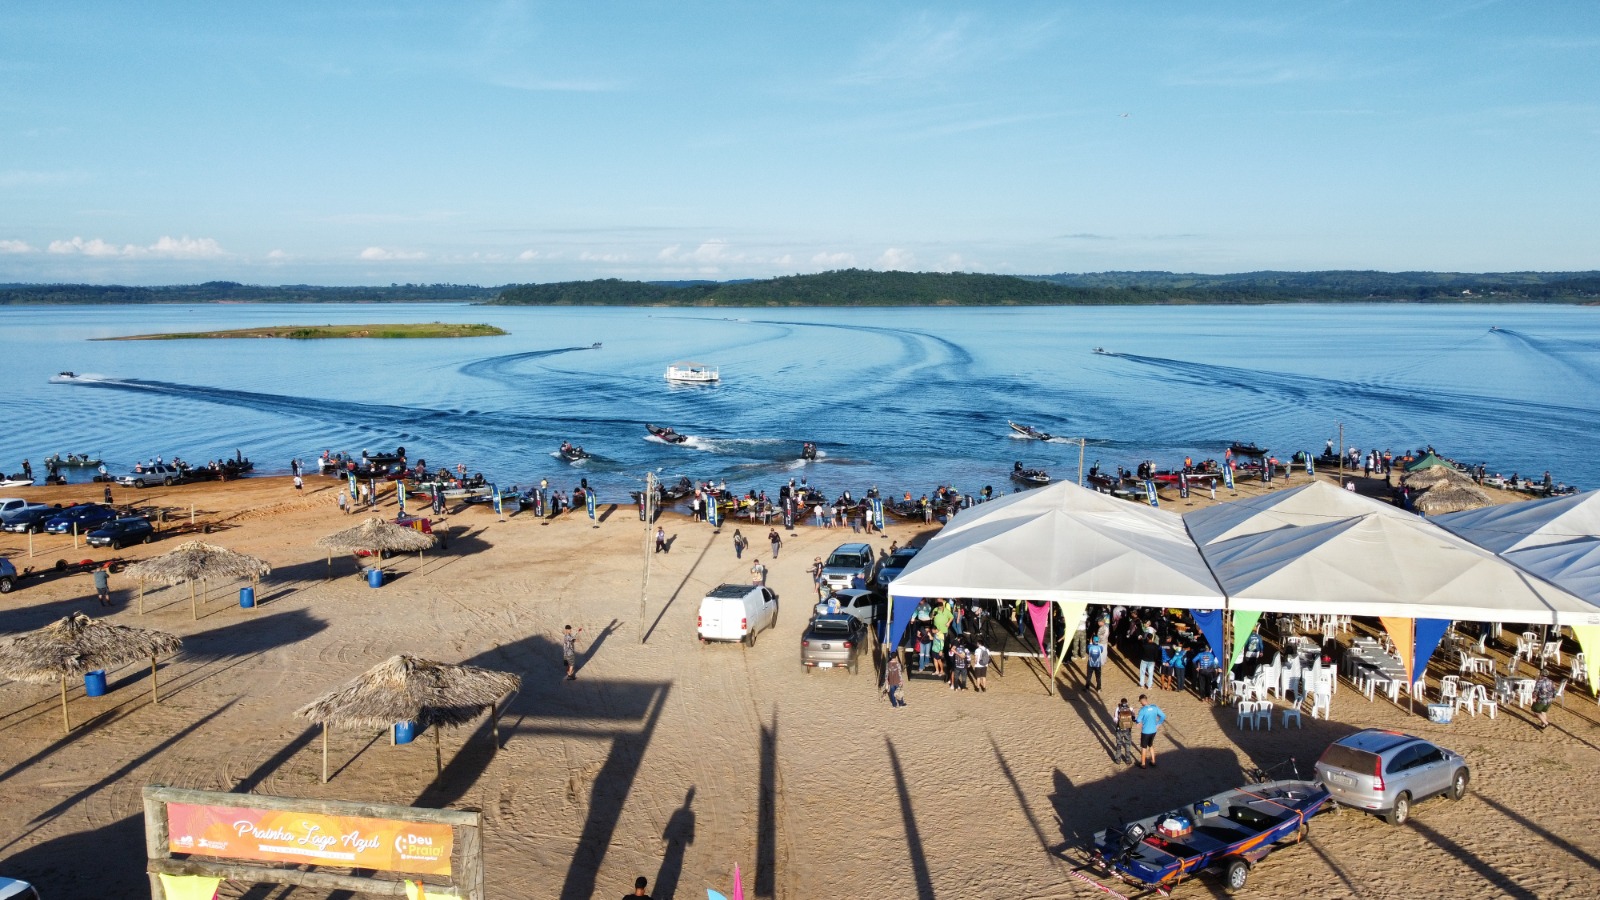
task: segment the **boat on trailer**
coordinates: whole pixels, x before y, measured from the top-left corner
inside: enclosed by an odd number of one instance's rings
[[[1226,892],[1243,890],[1251,869],[1280,844],[1301,842],[1309,835],[1309,819],[1328,805],[1331,795],[1320,783],[1293,778],[1265,781],[1222,792],[1187,806],[1095,833],[1090,843],[1090,867],[1139,888],[1167,896],[1183,881],[1207,869],[1221,869]],[[1114,891],[1074,869],[1073,877],[1115,895]]]
[[[676,362],[669,365],[664,376],[667,381],[676,383],[699,384],[708,384],[720,382],[719,372],[716,367],[694,362]]]

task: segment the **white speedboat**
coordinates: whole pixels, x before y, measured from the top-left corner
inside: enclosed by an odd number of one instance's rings
[[[665,379],[671,382],[699,384],[715,383],[720,380],[718,368],[694,362],[677,362],[669,365],[665,373]]]

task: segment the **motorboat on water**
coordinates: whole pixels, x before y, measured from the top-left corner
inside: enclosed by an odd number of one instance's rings
[[[807,441],[802,443],[801,456],[801,460],[814,461],[817,457],[817,448],[814,442]]]
[[[1098,347],[1093,348],[1093,353],[1100,355],[1113,355],[1111,351],[1109,351],[1102,347]]]
[[[64,456],[60,454],[53,454],[45,459],[46,466],[53,466],[69,468],[94,467],[101,465],[101,458],[85,454],[76,454],[70,453]]]
[[[1023,467],[1022,463],[1019,461],[1014,463],[1013,469],[1010,474],[1011,479],[1026,486],[1042,486],[1050,483],[1050,476],[1043,469],[1028,469]]]
[[[667,381],[676,383],[699,384],[708,384],[720,382],[719,370],[715,367],[695,362],[675,362],[668,366],[664,376]]]
[[[1189,805],[1095,833],[1089,844],[1090,866],[1130,884],[1167,895],[1180,883],[1207,868],[1220,868],[1227,893],[1244,889],[1251,869],[1281,843],[1299,843],[1309,835],[1309,820],[1330,802],[1330,793],[1319,783],[1296,778],[1261,782],[1222,792]],[[1073,877],[1110,891],[1076,869]]]
[[[1021,424],[1008,420],[1008,424],[1014,432],[1024,437],[1034,439],[1047,441],[1051,439],[1051,435],[1032,426]]]
[[[1263,457],[1269,452],[1267,448],[1259,447],[1253,443],[1246,444],[1235,442],[1230,445],[1229,449],[1234,456]]]
[[[674,503],[692,495],[695,490],[695,485],[687,476],[683,476],[676,482],[670,485],[664,482],[658,482],[656,488],[658,504]],[[642,492],[634,491],[629,493],[635,502],[639,502]]]
[[[649,433],[661,440],[669,443],[678,444],[684,443],[688,440],[688,436],[678,433],[670,426],[664,427],[647,423],[646,428]]]
[[[576,462],[590,458],[590,455],[580,446],[564,441],[558,451],[559,456],[564,460],[568,462]]]

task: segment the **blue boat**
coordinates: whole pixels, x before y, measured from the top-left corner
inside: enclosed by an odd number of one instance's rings
[[[1225,889],[1230,893],[1244,889],[1251,868],[1282,842],[1299,843],[1309,834],[1309,819],[1324,808],[1331,796],[1318,782],[1292,779],[1261,782],[1221,793],[1187,806],[1096,833],[1090,847],[1091,867],[1139,888],[1167,896],[1178,884],[1208,868],[1221,868]],[[1074,877],[1119,897],[1117,892],[1076,871]]]

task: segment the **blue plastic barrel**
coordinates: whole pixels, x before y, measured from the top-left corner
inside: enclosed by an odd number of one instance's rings
[[[254,588],[249,586],[240,588],[239,599],[239,606],[242,608],[251,608],[255,607]]]
[[[416,723],[409,721],[398,723],[394,725],[394,740],[397,745],[411,743],[417,734]]]
[[[368,581],[369,587],[375,588],[379,588],[383,586],[385,573],[382,569],[374,567],[368,570]]]
[[[85,690],[86,696],[97,697],[105,695],[107,690],[106,670],[94,670],[84,673]]]

